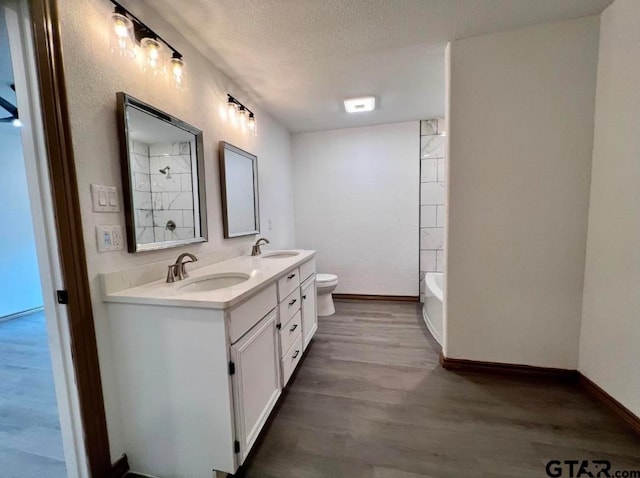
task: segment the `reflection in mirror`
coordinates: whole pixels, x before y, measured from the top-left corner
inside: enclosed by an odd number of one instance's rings
[[[206,221],[204,181],[202,132],[197,129],[123,93],[118,93],[118,106],[121,129],[121,150],[127,235],[130,252],[135,252],[165,248],[206,241]]]
[[[225,238],[235,237],[259,233],[258,183],[257,174],[257,157],[221,140],[220,145],[220,171],[222,195],[224,234]]]

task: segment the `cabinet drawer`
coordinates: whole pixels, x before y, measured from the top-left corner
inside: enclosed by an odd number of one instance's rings
[[[293,292],[286,297],[280,304],[280,324],[287,324],[296,313],[296,312],[300,310],[301,302],[300,288],[296,288]]]
[[[286,386],[293,372],[297,366],[301,358],[303,350],[302,347],[302,335],[299,335],[282,360],[282,367],[283,387]]]
[[[300,281],[303,282],[309,277],[316,272],[315,258],[313,258],[302,264],[299,268],[300,274]]]
[[[283,358],[292,345],[301,334],[302,322],[301,312],[298,311],[293,318],[285,325],[281,325],[280,333],[281,357]]]
[[[279,301],[283,301],[291,292],[298,288],[300,284],[299,269],[297,268],[290,271],[284,276],[280,279],[279,279],[277,284],[278,288],[278,297]]]
[[[249,299],[245,302],[228,312],[230,343],[234,343],[239,339],[256,324],[277,305],[276,290],[275,283]]]

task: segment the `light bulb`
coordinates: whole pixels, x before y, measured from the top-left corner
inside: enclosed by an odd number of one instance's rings
[[[135,44],[133,40],[133,24],[131,20],[124,15],[113,11],[109,16],[112,27],[110,31],[110,49],[112,53],[117,53],[122,57],[131,59],[135,58]]]
[[[236,103],[231,100],[229,100],[227,104],[227,113],[228,119],[232,121],[233,122],[235,122],[237,113],[237,107]]]
[[[255,136],[257,132],[256,131],[256,120],[253,113],[250,113],[247,122],[247,126],[250,133]]]
[[[238,113],[239,115],[239,119],[240,125],[243,129],[246,125],[247,119],[247,112],[244,106],[240,106]]]
[[[12,125],[17,128],[19,128],[23,126],[23,124],[20,119],[16,118],[15,117],[12,121]]]
[[[141,40],[141,46],[144,56],[144,71],[150,71],[154,76],[165,75],[163,52],[163,45],[156,39],[147,37]]]
[[[176,57],[175,56],[170,59],[171,82],[174,88],[180,91],[184,90],[185,86],[185,64],[182,58]]]

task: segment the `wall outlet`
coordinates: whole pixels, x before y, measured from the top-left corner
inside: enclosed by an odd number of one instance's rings
[[[120,206],[116,187],[91,184],[91,189],[93,208],[93,212],[120,212]]]
[[[124,250],[124,240],[122,232],[122,227],[119,225],[98,225],[96,228],[96,236],[98,252],[109,252],[113,251]]]
[[[272,220],[270,217],[268,220],[268,230],[272,230],[272,225],[273,227]]]

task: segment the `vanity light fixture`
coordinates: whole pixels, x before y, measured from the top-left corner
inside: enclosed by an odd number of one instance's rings
[[[181,54],[173,47],[117,1],[109,0],[114,6],[114,11],[108,16],[112,26],[110,30],[110,48],[112,52],[117,53],[126,58],[132,59],[136,57],[136,43],[140,46],[143,57],[143,69],[151,73],[155,76],[165,76],[167,72],[166,63],[169,65],[170,82],[174,88],[180,91],[185,90],[185,62]],[[165,51],[171,51],[171,57],[167,58]]]
[[[227,94],[228,99],[227,102],[227,114],[230,121],[235,122],[239,122],[240,126],[247,129],[251,135],[255,136],[257,133],[256,128],[256,119],[254,113],[236,99],[231,94]]]
[[[345,111],[348,113],[352,113],[372,111],[375,107],[375,97],[371,96],[367,96],[369,97],[364,97],[345,99],[344,102]]]

